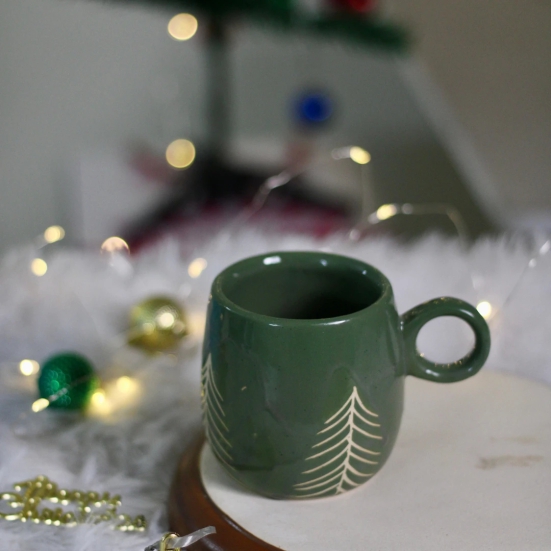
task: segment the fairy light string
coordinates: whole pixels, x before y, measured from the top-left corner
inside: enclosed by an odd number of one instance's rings
[[[324,157],[315,161],[293,168],[289,167],[265,180],[260,186],[249,205],[242,210],[214,239],[216,251],[223,248],[236,231],[248,223],[265,205],[271,193],[275,190],[284,186],[313,168],[330,162],[351,159],[359,165],[366,165],[371,159],[371,155],[364,149],[358,146],[350,146],[334,149],[329,157]]]
[[[353,242],[358,242],[369,228],[397,216],[415,216],[438,215],[446,217],[454,227],[461,249],[466,253],[469,249],[469,234],[468,227],[460,211],[454,205],[447,203],[396,203],[382,204],[375,211],[370,211],[371,196],[366,165],[372,160],[368,151],[358,146],[348,146],[333,149],[330,154],[331,160],[338,161],[349,159],[360,165],[361,212],[358,220],[347,234],[347,239]],[[225,246],[235,231],[246,223],[264,207],[272,191],[289,184],[293,180],[314,167],[327,162],[327,159],[322,159],[293,170],[289,168],[267,179],[260,187],[249,206],[244,209],[218,236],[218,247]],[[480,296],[476,306],[480,314],[492,325],[498,313],[503,311],[517,293],[526,274],[538,264],[539,259],[551,251],[551,239],[547,239],[525,265],[519,277],[506,296],[499,310],[489,301]],[[480,295],[480,279],[471,268],[469,272],[471,286],[476,295]]]
[[[119,376],[100,381],[96,376],[92,375],[77,378],[48,395],[43,395],[32,403],[30,410],[32,416],[54,406],[59,410],[60,401],[82,384],[89,384],[96,378],[96,388],[92,390],[86,404],[77,408],[86,416],[106,419],[135,405],[142,394],[142,385],[138,378],[126,374],[121,376],[120,369],[115,369],[115,358],[113,355],[111,370],[119,372]],[[104,343],[113,352],[127,347],[130,342],[153,338],[155,331],[161,331],[165,337],[170,334],[171,340],[170,344],[175,346],[183,336],[187,334],[185,319],[179,305],[164,297],[159,307],[152,312],[152,324],[134,324],[129,320],[130,327],[118,335],[106,335],[101,323],[96,320],[78,292],[69,285],[64,289],[71,294],[82,308],[91,322],[100,343]],[[126,241],[116,235],[103,241],[99,254],[104,258],[109,269],[122,278],[133,274],[134,270],[129,256],[130,250]],[[36,252],[65,237],[65,231],[59,226],[52,226],[34,240]],[[36,360],[24,359],[17,363],[19,373],[30,383],[34,382],[35,389],[42,366]],[[27,413],[23,413],[18,420],[17,430],[25,432],[19,424],[28,422]],[[176,356],[172,353],[156,352],[146,350],[152,355],[161,354],[171,358]],[[31,266],[31,273],[40,278],[42,273],[36,274]],[[25,390],[32,390],[31,386],[25,384]],[[125,269],[121,270],[122,262]]]
[[[405,203],[395,203],[391,204],[384,204],[380,206],[373,212],[367,215],[365,219],[370,227],[399,215],[412,216],[435,215],[442,215],[447,217],[453,225],[462,246],[466,248],[469,238],[469,233],[463,217],[458,209],[451,204],[443,203],[423,203],[419,204]],[[354,228],[351,233],[357,229]]]
[[[43,475],[31,480],[15,484],[12,491],[0,493],[0,501],[4,501],[10,508],[9,513],[0,512],[0,518],[9,521],[29,522],[57,526],[73,526],[81,522],[110,523],[114,529],[124,531],[145,531],[146,522],[143,516],[132,517],[118,512],[121,503],[120,496],[75,490],[63,490]],[[393,203],[380,205],[375,211],[368,212],[369,195],[366,165],[372,160],[367,150],[354,146],[332,150],[331,156],[334,161],[351,160],[360,166],[362,197],[362,215],[358,223],[353,226],[347,237],[352,241],[360,240],[365,229],[380,224],[397,216],[420,216],[437,214],[447,217],[453,225],[462,248],[466,249],[468,242],[468,229],[460,212],[453,205],[442,203],[429,204]],[[250,206],[242,212],[225,230],[225,243],[231,237],[232,233],[264,208],[271,192],[288,184],[295,178],[310,169],[311,165],[295,170],[287,169],[269,178],[261,185]],[[538,267],[541,260],[551,252],[551,239],[547,238],[542,244],[535,247],[514,284],[506,295],[499,309],[488,300],[480,300],[476,306],[482,316],[491,322],[504,313],[518,294],[527,275]],[[52,404],[67,394],[71,388],[90,380],[92,375],[77,379],[50,396],[34,401],[32,411],[36,413],[46,410]],[[37,241],[37,252],[49,245],[64,240],[65,232],[61,226],[50,226]],[[103,252],[110,257],[127,254],[127,245],[118,238],[112,238],[104,243]],[[116,389],[125,395],[137,392],[138,383],[134,377],[122,376],[114,381]],[[208,258],[197,257],[188,266],[188,274],[193,279],[199,279],[208,266]],[[18,363],[20,373],[26,378],[39,374],[40,366],[36,360],[25,358]],[[92,396],[92,406],[111,411],[108,396],[104,388],[99,388]],[[45,260],[37,256],[31,263],[30,270],[36,277],[43,277],[49,269]],[[158,319],[163,327],[173,327],[175,318],[165,311]],[[44,503],[60,504],[64,507],[74,504],[75,512],[61,507],[52,508],[44,507]],[[480,288],[472,277],[474,291],[480,295]]]
[[[360,175],[362,194],[362,211],[358,221],[347,234],[347,239],[354,242],[360,240],[368,228],[382,223],[396,216],[421,216],[438,214],[448,218],[456,231],[460,246],[464,251],[468,250],[468,233],[467,226],[459,210],[452,205],[444,203],[391,203],[381,205],[373,211],[368,208],[371,203],[369,194],[364,188],[368,188],[368,181],[365,170],[371,159],[369,152],[357,145],[332,149],[330,159],[326,157],[295,169],[287,169],[265,180],[258,190],[249,206],[242,210],[214,240],[218,247],[224,246],[236,230],[248,222],[256,214],[264,208],[271,192],[288,184],[314,166],[330,161],[352,160],[361,167]],[[518,277],[505,296],[499,307],[492,301],[481,295],[481,282],[484,278],[475,276],[474,271],[470,270],[472,288],[478,298],[476,307],[480,313],[490,324],[494,325],[497,317],[501,317],[519,291],[523,281],[529,272],[537,267],[542,257],[548,255],[551,248],[551,239],[545,239],[544,243],[535,248]],[[102,244],[101,251],[108,257],[110,266],[114,268],[113,259],[119,256],[127,257],[129,252],[128,244],[118,237],[111,237]],[[32,411],[40,413],[69,392],[71,388],[82,383],[85,379],[78,379],[50,396],[37,399],[32,406]],[[60,226],[51,226],[35,240],[37,252],[50,244],[63,240],[65,236],[65,230]],[[112,410],[109,397],[104,388],[98,388],[91,399],[91,409],[102,414],[110,414]],[[201,277],[208,265],[208,258],[198,257],[190,262],[187,268],[190,278],[195,279]],[[35,360],[25,359],[19,362],[19,371],[27,378],[38,374],[40,366]],[[123,346],[142,329],[131,328],[115,338],[118,348]],[[139,386],[134,378],[125,377],[123,383],[114,386],[119,390],[130,388],[135,389]],[[74,293],[82,306],[88,311],[78,294]],[[160,319],[161,324],[168,323],[168,317]],[[99,328],[94,319],[94,324],[100,336]],[[44,273],[35,273],[38,278]]]
[[[551,239],[546,239],[544,243],[539,247],[538,247],[536,252],[532,254],[530,259],[524,267],[518,279],[504,300],[502,305],[502,309],[508,306],[520,288],[522,281],[529,272],[537,267],[540,259],[548,254],[551,249]]]

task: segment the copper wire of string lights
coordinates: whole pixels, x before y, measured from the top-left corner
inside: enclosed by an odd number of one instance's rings
[[[369,152],[359,146],[347,146],[333,149],[329,158],[324,158],[295,170],[287,169],[265,180],[255,195],[249,206],[244,209],[226,229],[222,231],[222,239],[224,244],[234,231],[247,222],[264,206],[271,192],[290,183],[293,179],[303,174],[315,166],[334,161],[351,160],[360,166],[361,191],[362,195],[361,200],[362,207],[359,220],[348,233],[348,238],[354,241],[360,240],[363,230],[398,215],[427,215],[438,214],[446,216],[452,223],[462,244],[466,245],[468,241],[468,233],[466,225],[462,216],[457,208],[450,204],[441,203],[403,204],[383,204],[374,212],[369,211],[370,197],[367,178],[367,164],[372,160]]]
[[[310,170],[328,162],[336,162],[349,159],[360,166],[361,212],[358,220],[349,231],[346,238],[353,242],[360,241],[368,229],[397,216],[414,216],[439,215],[447,217],[454,227],[461,247],[466,252],[468,248],[469,236],[467,226],[460,212],[455,206],[445,203],[395,203],[383,204],[373,211],[369,187],[367,164],[372,160],[369,152],[359,146],[348,146],[333,149],[330,154],[296,168],[288,168],[265,180],[258,190],[250,204],[241,211],[211,242],[214,249],[225,246],[236,231],[242,227],[264,207],[270,195],[274,190],[289,184],[292,180]],[[480,313],[490,322],[509,305],[519,290],[526,275],[537,266],[541,258],[551,251],[551,239],[546,239],[542,245],[534,246],[534,250],[519,276],[498,308],[482,295],[480,283],[482,279],[472,269],[470,273],[471,285],[479,299],[477,306]],[[65,231],[59,226],[52,226],[35,240],[37,255],[30,267],[32,274],[41,278],[47,270],[47,263],[37,254],[47,245],[62,240],[65,236]],[[106,247],[105,242],[101,249],[110,259],[109,265],[126,277],[131,276],[133,271],[130,260],[126,258],[127,254],[127,246]],[[198,279],[204,271],[208,263],[203,257],[192,261],[189,266],[190,277]],[[126,262],[125,270],[118,270],[114,263],[121,256]],[[116,335],[114,340],[120,341],[119,346],[124,344]],[[94,323],[99,334],[101,329]],[[39,265],[37,261],[41,261],[45,266]],[[79,298],[81,305],[87,309]]]
[[[458,209],[451,204],[441,203],[429,203],[415,204],[407,203],[399,204],[395,203],[381,205],[377,210],[368,215],[367,219],[368,225],[374,225],[399,215],[432,215],[434,214],[446,216],[453,225],[460,241],[464,246],[468,241],[468,233],[466,225],[462,216]],[[356,227],[351,232],[355,231]]]
[[[293,170],[287,169],[267,179],[260,187],[249,206],[244,209],[218,236],[218,247],[226,244],[236,230],[246,223],[263,208],[271,192],[276,189],[284,186],[313,167],[331,161],[351,160],[360,165],[361,197],[361,211],[358,221],[347,234],[347,239],[354,242],[361,240],[365,231],[371,227],[399,215],[412,216],[439,215],[447,217],[455,229],[461,248],[466,251],[469,243],[469,233],[464,219],[460,212],[454,205],[446,203],[393,203],[380,205],[374,212],[370,210],[370,193],[367,176],[367,164],[372,160],[369,152],[357,146],[350,146],[332,149],[330,158],[325,158]],[[551,239],[548,239],[531,257],[502,303],[501,310],[513,299],[528,271],[536,267],[539,258],[547,254],[551,249]],[[480,300],[476,307],[487,321],[492,322],[497,312],[496,308],[487,300]],[[478,277],[470,270],[470,282],[475,293],[479,294]]]
[[[527,264],[525,266],[519,277],[509,293],[504,300],[501,308],[504,309],[511,301],[519,289],[522,281],[529,271],[537,267],[539,260],[543,257],[548,254],[551,249],[551,239],[546,239],[546,240],[531,257]]]
[[[323,165],[328,162],[344,160],[349,159],[360,165],[366,165],[371,159],[370,154],[363,148],[355,146],[337,148],[332,151],[330,156],[305,165],[299,168],[293,169],[288,168],[277,174],[268,178],[261,185],[252,200],[249,206],[245,207],[236,217],[218,236],[219,240],[218,245],[224,245],[236,229],[247,223],[252,217],[262,209],[272,191],[288,184],[294,179],[302,175],[315,166]]]

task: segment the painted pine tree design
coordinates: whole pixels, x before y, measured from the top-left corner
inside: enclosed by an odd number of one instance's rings
[[[216,384],[212,368],[211,354],[209,354],[201,370],[201,399],[203,414],[203,420],[207,439],[213,452],[220,461],[230,468],[232,466],[227,462],[233,460],[229,450],[232,446],[228,438],[229,429],[224,419],[225,415],[223,404],[223,398]]]
[[[318,432],[322,440],[311,448],[315,452],[304,460],[313,466],[301,472],[308,479],[294,485],[295,497],[306,498],[341,494],[358,486],[377,471],[379,451],[382,439],[380,423],[376,422],[378,415],[366,407],[360,397],[356,386],[354,386],[352,392],[340,409],[325,422],[326,427]]]

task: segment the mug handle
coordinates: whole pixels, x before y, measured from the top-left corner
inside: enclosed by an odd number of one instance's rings
[[[473,306],[459,299],[447,297],[443,297],[426,302],[406,312],[402,317],[402,325],[405,344],[406,359],[408,363],[408,374],[431,381],[447,383],[460,381],[472,376],[480,370],[489,355],[491,340],[489,328],[485,320]],[[475,335],[475,344],[473,350],[463,358],[453,363],[444,364],[431,362],[424,358],[417,348],[416,341],[420,330],[425,324],[433,319],[442,316],[453,316],[463,320],[469,324]]]

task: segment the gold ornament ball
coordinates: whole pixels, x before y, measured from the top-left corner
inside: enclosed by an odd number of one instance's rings
[[[130,328],[128,339],[130,345],[152,352],[167,350],[176,347],[179,343],[188,333],[188,328],[184,312],[181,306],[173,300],[167,297],[160,296],[147,299],[134,306],[130,312]]]

